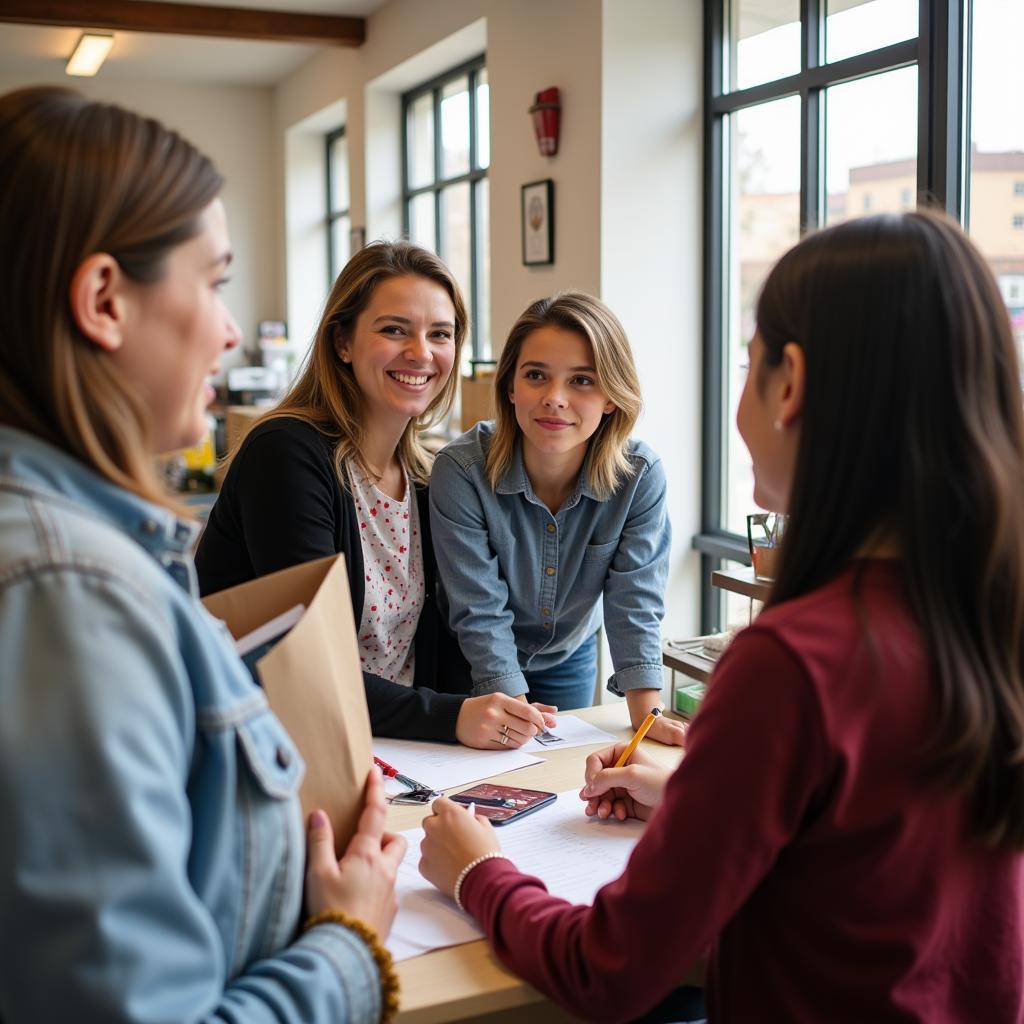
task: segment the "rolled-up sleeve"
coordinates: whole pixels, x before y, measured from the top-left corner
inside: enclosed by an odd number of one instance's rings
[[[508,587],[490,539],[488,525],[479,493],[466,470],[452,457],[443,452],[435,460],[431,478],[430,493],[431,528],[441,583],[447,605],[449,622],[471,667],[474,695],[501,692],[514,696],[526,693],[529,687],[519,665]]]
[[[605,627],[615,673],[608,680],[608,690],[619,695],[634,689],[661,689],[663,682],[661,650],[661,631],[671,546],[671,531],[666,502],[666,480],[660,459],[645,465],[638,482],[605,583],[603,595]]]

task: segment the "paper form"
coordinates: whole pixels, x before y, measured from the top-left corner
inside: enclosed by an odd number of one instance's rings
[[[551,893],[576,904],[591,904],[599,888],[621,875],[645,824],[635,820],[621,822],[586,817],[577,789],[560,793],[557,802],[497,831],[503,850],[523,872],[542,878]],[[420,876],[418,869],[423,829],[402,832],[410,844],[397,875],[398,912],[386,945],[397,962],[435,949],[464,943],[484,937],[474,920]]]
[[[542,762],[542,758],[516,749],[487,751],[470,748],[460,745],[373,737],[373,754],[402,774],[432,789],[441,790],[457,787]]]
[[[549,732],[553,739],[547,742],[533,738],[518,749],[526,752],[543,754],[547,751],[592,744],[613,744],[618,741],[616,737],[573,715],[565,714],[557,716],[557,725]]]

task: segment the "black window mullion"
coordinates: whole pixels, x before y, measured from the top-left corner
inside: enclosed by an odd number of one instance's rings
[[[442,86],[438,85],[432,90],[433,110],[433,154],[435,191],[434,196],[435,228],[435,250],[443,259],[442,238],[442,185],[441,106],[441,94]]]
[[[336,140],[346,136],[346,126],[341,127],[328,133],[325,137],[325,151],[326,197],[327,219],[326,243],[327,251],[328,287],[332,285],[341,268],[336,266],[333,239],[335,221],[349,215],[349,209],[336,209],[335,199],[332,182],[334,165],[333,146]]]
[[[704,180],[705,184],[704,223],[703,380],[702,533],[718,531],[722,507],[723,373],[724,293],[723,255],[724,251],[724,170],[723,165],[724,117],[714,113],[710,103],[706,103],[704,123]],[[704,0],[704,37],[705,41],[704,92],[709,99],[720,95],[723,87],[724,27],[723,4],[718,0]],[[702,593],[701,630],[707,632],[718,629],[718,603],[711,594],[710,579],[712,561],[707,555],[701,555]]]
[[[963,0],[932,0],[932,3],[921,3],[918,41],[919,53],[918,192],[920,201],[941,206],[953,217],[959,218],[964,204],[965,131],[961,105],[964,101],[964,64],[965,16]]]
[[[479,286],[478,244],[477,231],[477,183],[471,179],[469,186],[469,235],[470,249],[469,276],[470,308],[477,312],[470,320],[470,346],[474,360],[481,358],[481,341],[478,330],[480,297]],[[473,69],[468,76],[469,157],[469,170],[471,175],[478,169],[476,109],[476,87],[478,71]]]
[[[800,235],[817,227],[821,219],[821,129],[822,89],[807,84],[801,90],[801,140]],[[809,79],[809,72],[821,64],[823,33],[822,23],[823,17],[822,4],[826,0],[801,0],[801,73],[806,83]]]

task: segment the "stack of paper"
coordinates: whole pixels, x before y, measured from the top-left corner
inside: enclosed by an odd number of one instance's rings
[[[591,904],[599,888],[621,875],[645,824],[639,821],[600,820],[586,817],[577,790],[560,793],[557,802],[497,831],[503,850],[521,871],[541,878],[551,893],[576,904]],[[436,949],[480,939],[483,935],[473,919],[421,877],[418,870],[423,829],[403,831],[410,845],[398,873],[396,889],[399,902],[398,913],[386,945],[396,961],[410,958]]]

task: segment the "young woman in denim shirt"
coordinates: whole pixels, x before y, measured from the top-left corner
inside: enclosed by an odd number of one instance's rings
[[[196,527],[163,492],[153,465],[156,453],[191,445],[202,435],[212,390],[206,380],[241,334],[219,295],[231,257],[219,175],[207,158],[160,124],[62,89],[38,88],[0,96],[0,302],[6,311],[0,367],[0,798],[4,816],[0,847],[0,1012],[6,1024],[60,1020],[178,1024],[185,1021],[305,1022],[376,1021],[395,1009],[394,978],[381,944],[395,914],[394,879],[405,841],[385,835],[382,784],[371,768],[360,829],[339,862],[329,824],[321,811],[310,816],[307,847],[297,793],[304,769],[300,756],[237,656],[225,629],[198,602],[190,556]]]
[[[203,595],[315,558],[342,553],[347,566],[371,724],[375,735],[458,742],[486,749],[503,728],[526,739],[550,724],[540,711],[498,693],[469,697],[469,669],[438,613],[435,590],[437,572],[430,529],[426,485],[432,459],[422,433],[450,410],[458,378],[455,372],[468,326],[467,312],[455,277],[436,255],[409,242],[375,242],[352,256],[333,285],[304,369],[280,403],[252,428],[234,456],[195,557]]]
[[[615,669],[608,688],[626,698],[634,727],[660,702],[662,675],[660,628],[670,549],[670,529],[665,503],[665,476],[659,459],[644,443],[629,439],[641,409],[640,387],[627,337],[616,316],[598,299],[582,293],[566,293],[533,303],[511,328],[496,372],[496,421],[479,424],[442,451],[431,476],[431,520],[448,619],[471,666],[475,693],[501,692],[569,709],[593,704],[597,666],[596,632],[603,620]],[[684,732],[678,724],[660,718],[649,735],[665,742],[680,743]],[[496,738],[499,745],[520,739],[514,733]]]

